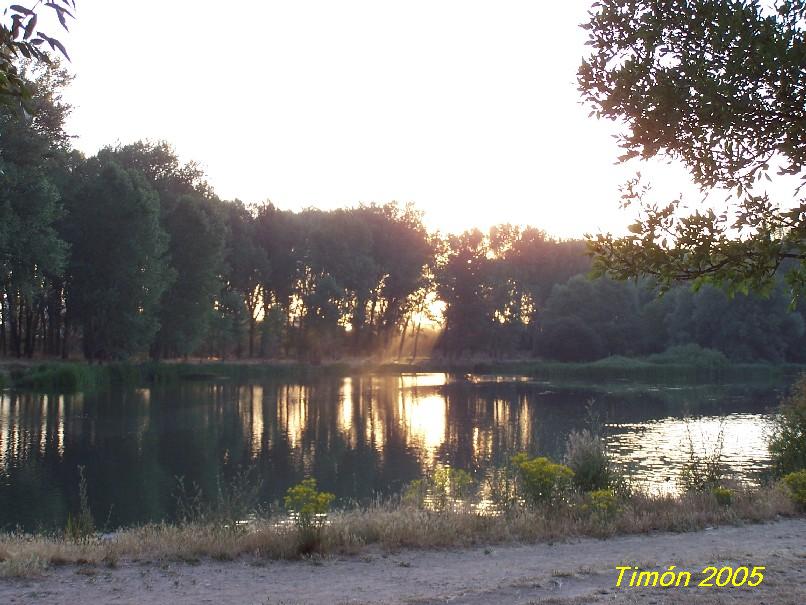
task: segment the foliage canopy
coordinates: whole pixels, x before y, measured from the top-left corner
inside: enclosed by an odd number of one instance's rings
[[[679,280],[717,283],[733,292],[753,290],[769,292],[780,265],[790,259],[800,261],[787,266],[789,283],[795,295],[806,285],[806,199],[772,199],[760,187],[776,173],[778,185],[791,176],[803,183],[803,169],[806,159],[806,45],[803,36],[806,25],[806,3],[800,0],[763,3],[756,0],[602,0],[595,2],[585,27],[593,53],[579,67],[578,82],[582,97],[597,116],[622,122],[627,128],[619,141],[625,152],[622,161],[637,157],[645,159],[660,155],[682,161],[703,191],[718,188],[734,191],[737,201],[723,212],[701,209],[685,216],[681,199],[659,204],[647,201],[647,190],[637,179],[627,184],[623,196],[624,204],[640,203],[639,216],[626,237],[599,235],[590,241],[598,273],[623,278],[652,275],[664,288]]]

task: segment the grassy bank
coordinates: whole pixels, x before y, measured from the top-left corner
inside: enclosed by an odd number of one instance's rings
[[[774,486],[757,489],[737,490],[729,506],[722,504],[711,493],[689,493],[678,497],[635,494],[621,502],[618,508],[605,515],[580,503],[551,507],[525,508],[507,515],[487,516],[462,508],[436,512],[397,503],[376,504],[367,508],[330,513],[327,523],[312,533],[289,522],[287,517],[261,518],[233,529],[231,525],[216,523],[157,524],[124,530],[103,538],[96,537],[75,541],[59,536],[12,534],[0,535],[0,576],[30,576],[42,573],[50,566],[69,564],[110,565],[139,560],[174,560],[192,562],[208,557],[220,560],[249,556],[265,559],[292,559],[308,555],[356,554],[371,546],[393,551],[405,548],[439,548],[519,542],[528,543],[568,539],[580,536],[602,537],[658,531],[691,531],[714,525],[762,522],[796,514],[795,507],[783,488]]]
[[[806,368],[797,364],[741,364],[725,363],[715,364],[676,360],[655,361],[648,359],[610,357],[596,362],[582,363],[566,363],[536,360],[486,361],[432,359],[411,364],[397,363],[376,363],[369,361],[338,362],[316,365],[298,362],[264,361],[145,362],[97,364],[78,362],[47,362],[36,364],[9,363],[0,367],[0,387],[71,392],[115,385],[135,386],[183,380],[246,380],[275,379],[304,380],[327,376],[344,376],[361,373],[395,374],[421,372],[444,372],[460,374],[493,374],[528,376],[537,380],[575,382],[631,381],[653,383],[789,382]]]
[[[135,386],[185,380],[207,380],[214,381],[271,378],[303,379],[330,375],[341,376],[359,370],[358,366],[346,364],[335,364],[316,366],[300,363],[247,363],[206,361],[198,363],[159,362],[92,364],[80,362],[50,362],[28,365],[16,364],[6,368],[5,372],[0,372],[0,386],[45,391],[56,391],[73,392],[116,385]]]
[[[783,382],[791,380],[804,370],[803,366],[795,364],[729,364],[721,366],[711,366],[683,363],[654,363],[642,360],[622,358],[608,358],[600,361],[588,363],[543,363],[536,366],[530,374],[538,379],[555,380],[603,381],[612,380],[631,380],[639,382],[673,383],[682,382],[690,383],[749,382]]]

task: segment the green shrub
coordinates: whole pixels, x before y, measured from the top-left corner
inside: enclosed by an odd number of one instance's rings
[[[613,477],[612,467],[606,451],[605,443],[597,434],[587,429],[580,431],[573,431],[569,434],[566,445],[565,463],[574,472],[573,479],[576,486],[584,492],[604,489],[610,487]]]
[[[585,496],[585,500],[582,506],[582,510],[589,513],[595,518],[601,521],[607,521],[613,518],[620,510],[619,500],[615,493],[609,489],[600,489],[589,492]]]
[[[402,496],[402,502],[407,505],[419,508],[424,508],[426,500],[428,496],[428,482],[423,478],[410,481],[404,488]]]
[[[440,467],[435,470],[432,476],[433,494],[435,507],[439,510],[444,510],[447,506],[450,500],[465,499],[469,494],[470,489],[473,484],[473,478],[468,472],[460,469],[455,469],[448,467]]]
[[[730,362],[727,357],[720,351],[702,347],[696,344],[693,343],[689,344],[673,346],[660,353],[650,355],[646,358],[649,362],[657,364],[686,365],[694,365],[700,367],[705,367],[716,368],[728,366]]]
[[[520,493],[529,504],[536,505],[550,503],[562,497],[570,488],[574,475],[573,471],[567,466],[553,462],[545,457],[529,458],[527,454],[521,453],[513,457],[512,463],[518,471],[520,484]]]
[[[87,389],[96,385],[101,378],[103,371],[99,366],[90,366],[85,364],[67,363],[56,363],[44,364],[16,373],[13,377],[14,387],[65,392],[74,392]]]
[[[733,498],[733,490],[720,486],[718,486],[713,488],[711,492],[720,506],[727,507],[731,505]]]
[[[771,455],[774,471],[780,476],[806,468],[806,377],[801,377],[794,385],[789,396],[782,404],[774,420],[773,430],[768,447]]]
[[[298,537],[297,552],[301,555],[308,555],[322,550],[322,529],[335,496],[331,493],[318,491],[315,478],[307,478],[297,485],[288,489],[284,499],[285,508],[292,515],[298,531]]]
[[[312,478],[307,478],[297,485],[292,487],[287,490],[284,500],[285,509],[294,515],[294,520],[298,527],[303,528],[321,526],[324,521],[334,499],[335,495],[328,492],[321,492],[317,490],[316,480]]]
[[[511,465],[503,468],[493,468],[486,479],[487,491],[490,500],[495,510],[502,513],[510,513],[516,508],[517,502],[517,478],[515,470]]]
[[[449,504],[458,500],[467,498],[474,484],[473,478],[467,471],[446,467],[439,467],[432,472],[427,474],[423,478],[410,482],[404,491],[403,498],[404,503],[422,508],[429,506],[437,511],[447,510]]]
[[[794,502],[801,508],[806,510],[806,469],[790,473],[783,477],[784,482],[786,485]]]
[[[591,367],[601,368],[624,369],[633,370],[643,368],[647,366],[647,362],[639,359],[627,357],[620,355],[612,355],[607,357],[600,359],[590,363]]]

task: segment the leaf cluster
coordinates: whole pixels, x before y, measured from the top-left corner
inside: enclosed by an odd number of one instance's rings
[[[52,62],[45,48],[49,47],[51,51],[59,53],[69,60],[68,52],[61,41],[45,32],[39,27],[40,5],[53,12],[64,31],[69,31],[67,19],[73,19],[76,6],[75,0],[56,0],[45,2],[39,0],[30,8],[17,4],[12,4],[3,11],[3,17],[9,20],[0,24],[0,99],[10,96],[26,101],[31,99],[31,91],[16,64],[21,58],[48,63]]]
[[[578,69],[578,83],[583,99],[593,110],[590,114],[620,122],[627,127],[618,138],[624,152],[619,161],[660,156],[681,161],[704,192],[718,187],[733,192],[736,201],[724,212],[700,209],[688,214],[680,199],[661,204],[646,202],[646,191],[635,179],[625,186],[624,205],[640,202],[639,215],[626,238],[603,234],[589,238],[595,273],[623,279],[650,274],[666,289],[674,280],[716,284],[734,293],[752,290],[769,293],[779,267],[793,259],[787,278],[795,298],[803,290],[806,278],[802,265],[806,258],[806,200],[791,203],[771,200],[766,193],[758,193],[760,180],[772,181],[770,174],[777,166],[777,177],[798,176],[803,187],[803,169],[806,162],[806,3],[802,0],[661,0],[600,0],[594,3],[584,28],[592,51]]]

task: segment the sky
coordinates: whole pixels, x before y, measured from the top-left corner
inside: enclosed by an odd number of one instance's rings
[[[105,145],[147,139],[170,141],[182,160],[198,160],[221,198],[254,202],[271,201],[281,208],[332,208],[364,202],[415,202],[430,229],[453,232],[501,223],[531,224],[561,238],[603,231],[623,232],[633,215],[618,210],[619,186],[636,171],[636,165],[614,165],[620,151],[613,137],[620,125],[589,118],[576,87],[576,71],[585,52],[585,33],[578,25],[585,21],[591,0],[524,1],[410,0],[405,2],[333,0],[255,1],[232,4],[202,0],[138,1],[78,0],[77,20],[61,38],[69,49],[76,78],[65,98],[75,106],[68,125],[78,148],[90,155]],[[656,164],[643,168],[666,199],[693,190],[682,167]]]

